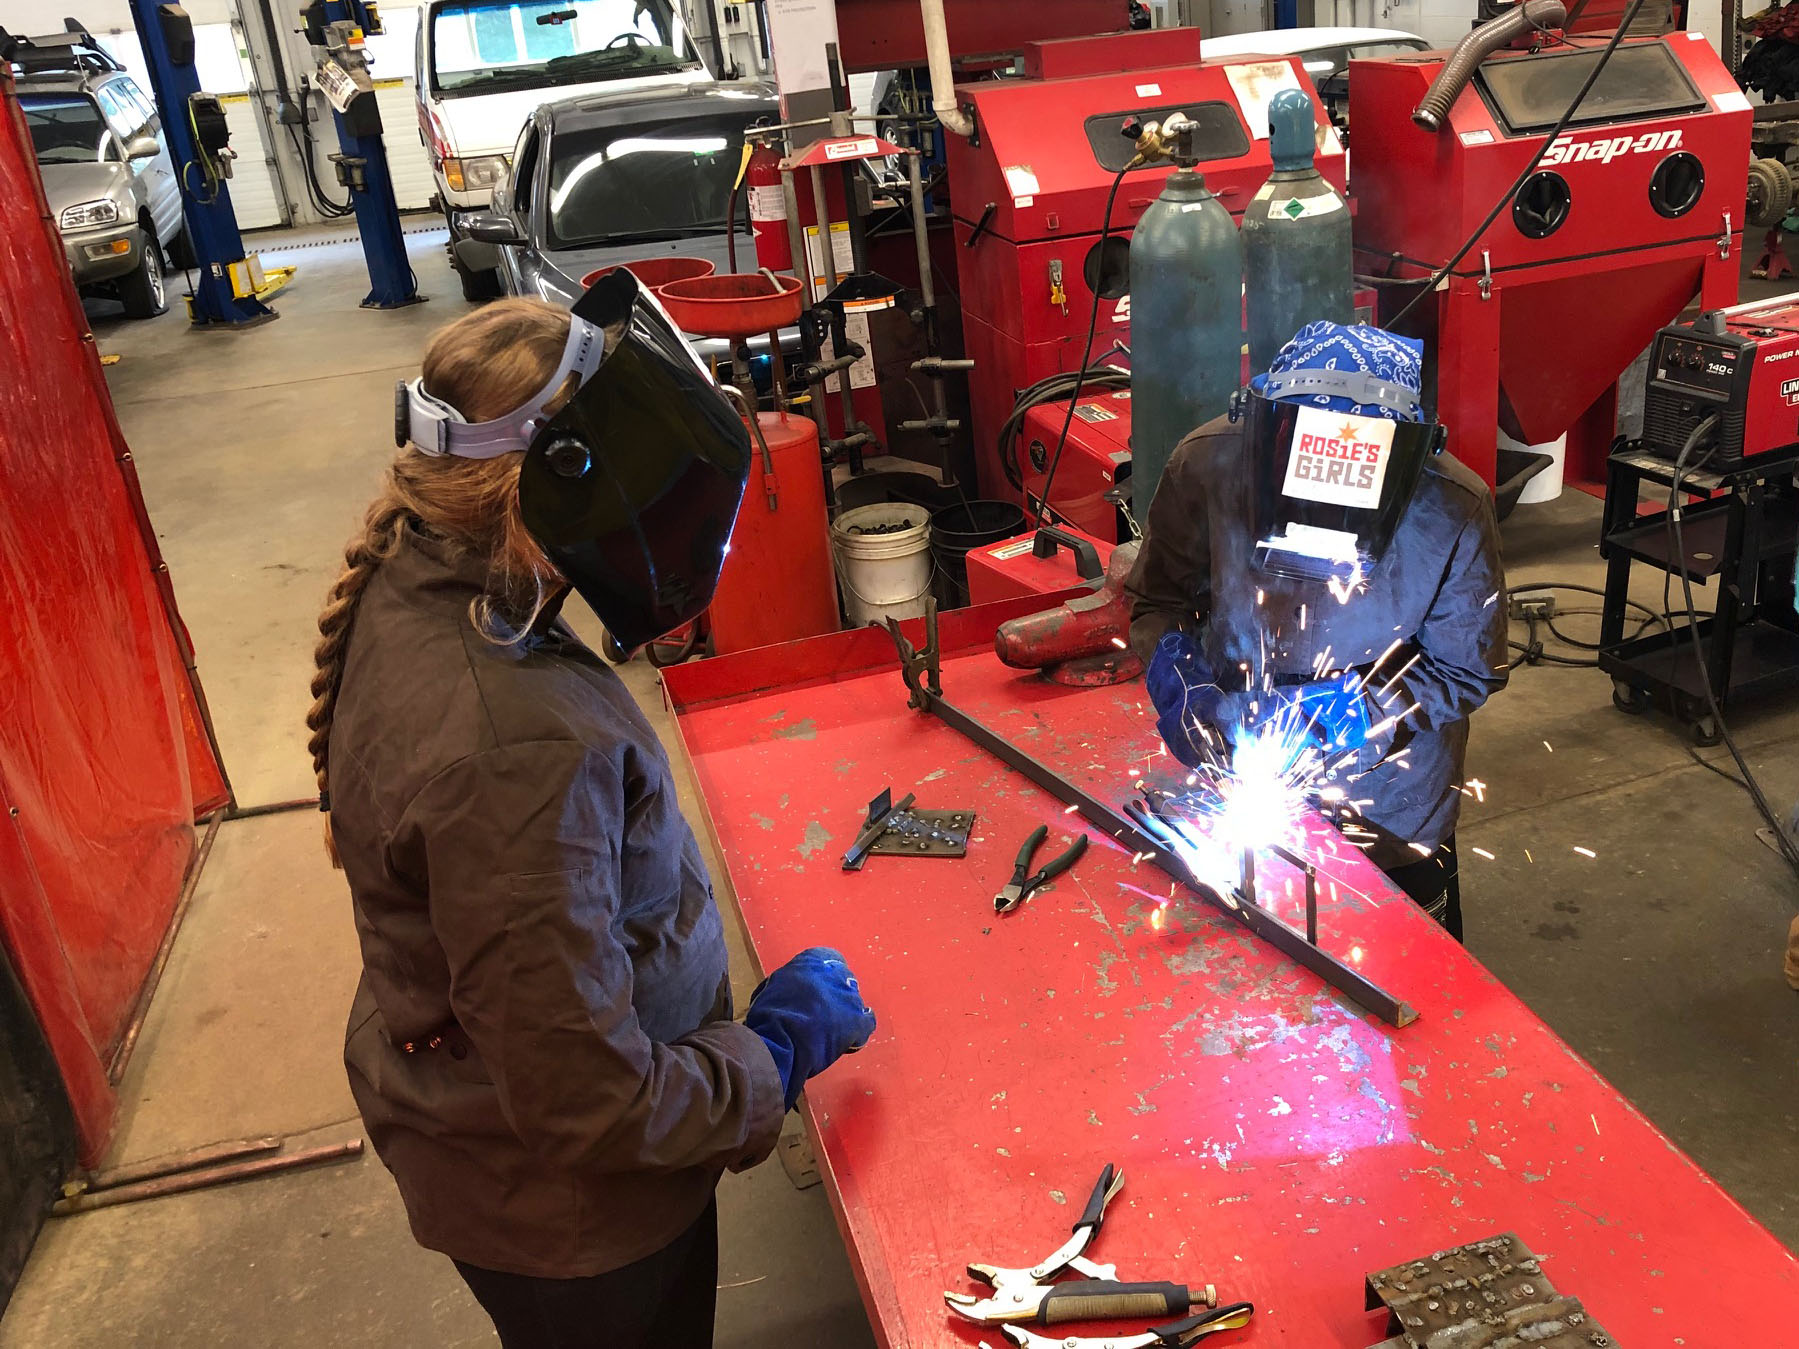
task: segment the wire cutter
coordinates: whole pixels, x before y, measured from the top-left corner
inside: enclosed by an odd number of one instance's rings
[[[1013,1269],[975,1262],[966,1267],[969,1277],[992,1288],[991,1295],[984,1298],[970,1294],[945,1292],[945,1302],[958,1316],[990,1326],[1031,1321],[1043,1326],[1082,1320],[1185,1315],[1194,1304],[1215,1305],[1217,1292],[1210,1288],[1196,1290],[1170,1283],[1118,1283],[1115,1267],[1086,1260],[1082,1254],[1101,1226],[1107,1205],[1122,1187],[1124,1177],[1114,1165],[1106,1165],[1070,1238],[1052,1254],[1030,1269]],[[1067,1271],[1083,1277],[1059,1283],[1053,1280]]]
[[[1014,872],[1010,880],[995,897],[995,912],[1003,915],[1013,910],[1034,891],[1071,868],[1086,851],[1090,840],[1085,833],[1080,834],[1066,851],[1032,874],[1030,870],[1036,852],[1048,835],[1048,827],[1040,824],[1026,839],[1017,856]]]
[[[1137,1335],[1051,1338],[1016,1325],[1003,1325],[1002,1332],[1013,1344],[1025,1349],[1182,1349],[1213,1333],[1246,1327],[1253,1317],[1253,1304],[1241,1302],[1205,1311],[1186,1319],[1150,1329]]]

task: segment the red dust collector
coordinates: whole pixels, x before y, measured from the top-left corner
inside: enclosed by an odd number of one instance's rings
[[[1617,378],[1698,293],[1708,309],[1731,304],[1736,294],[1752,116],[1746,99],[1701,33],[1678,33],[1620,43],[1568,125],[1504,209],[1406,327],[1433,337],[1438,418],[1449,428],[1448,449],[1501,491],[1495,427],[1527,445],[1550,442],[1567,432],[1568,480],[1600,483],[1615,428]],[[1466,85],[1433,115],[1420,106],[1438,73],[1456,58],[1440,52],[1351,63],[1351,122],[1354,131],[1357,271],[1391,279],[1381,313],[1393,313],[1416,293],[1402,282],[1426,279],[1450,260],[1512,184],[1568,108],[1599,60],[1605,40],[1578,36],[1538,50],[1498,50],[1475,65]]]

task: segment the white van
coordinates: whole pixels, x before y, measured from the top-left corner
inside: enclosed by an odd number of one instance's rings
[[[508,153],[537,105],[603,90],[609,92],[710,83],[713,78],[670,0],[428,0],[417,29],[416,82],[421,139],[430,151],[436,185],[436,204],[449,222],[451,259],[468,299],[490,298],[500,293],[494,247],[466,238],[462,226],[466,216],[490,207],[494,187],[506,178]]]

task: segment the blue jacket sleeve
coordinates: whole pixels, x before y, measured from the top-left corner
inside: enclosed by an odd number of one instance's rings
[[[1492,505],[1487,499],[1459,532],[1427,615],[1415,637],[1418,657],[1379,701],[1374,720],[1400,716],[1404,723],[1419,729],[1438,729],[1466,718],[1508,682],[1509,657],[1504,578]]]

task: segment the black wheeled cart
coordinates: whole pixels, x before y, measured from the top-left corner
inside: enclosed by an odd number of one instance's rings
[[[1732,700],[1799,685],[1799,618],[1794,609],[1795,546],[1799,536],[1799,492],[1794,485],[1799,448],[1755,457],[1719,471],[1688,468],[1680,475],[1678,545],[1667,505],[1675,485],[1675,463],[1628,442],[1610,455],[1601,544],[1608,566],[1598,662],[1614,681],[1614,704],[1636,715],[1658,705],[1685,724],[1698,745],[1716,744],[1722,735],[1707,699],[1694,641],[1695,634],[1720,709]],[[1717,576],[1721,582],[1711,614],[1676,614],[1644,635],[1625,639],[1632,568],[1638,562],[1662,571],[1674,609],[1684,607],[1682,573],[1697,587]],[[1643,515],[1641,504],[1659,499],[1664,509]]]

